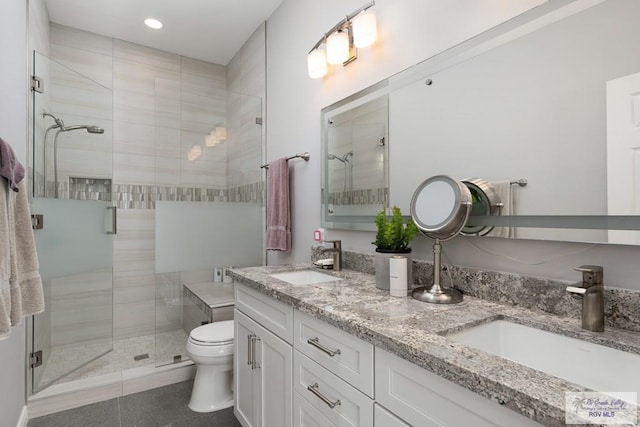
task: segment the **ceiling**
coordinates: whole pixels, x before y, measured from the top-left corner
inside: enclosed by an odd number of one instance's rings
[[[263,21],[267,19],[283,0],[45,0],[52,22],[131,42],[198,59],[223,65],[227,64]],[[163,22],[164,26],[161,30],[154,30],[145,26],[143,20],[151,16]]]

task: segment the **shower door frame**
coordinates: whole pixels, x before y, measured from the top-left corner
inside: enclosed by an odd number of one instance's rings
[[[71,190],[67,192],[63,200],[46,199],[46,195],[55,194],[46,191],[47,177],[43,175],[42,186],[38,187],[39,155],[45,156],[47,144],[43,134],[45,123],[40,106],[44,105],[50,113],[54,102],[45,98],[37,98],[44,92],[32,89],[29,103],[30,177],[31,181],[30,198],[33,214],[44,213],[44,230],[34,230],[37,248],[45,290],[45,297],[49,299],[44,313],[28,317],[27,336],[27,394],[32,395],[45,389],[61,379],[113,350],[113,236],[116,232],[116,211],[109,195],[107,200],[72,200]],[[60,319],[66,315],[84,312],[78,320],[83,337],[73,343],[61,344],[81,356],[61,369],[62,374],[47,378],[46,384],[42,384],[43,370],[36,371],[49,356],[37,353],[43,345],[48,347],[47,353],[51,353],[52,333],[56,327],[51,320],[53,310]],[[94,85],[111,104],[108,109],[110,118],[101,118],[112,122],[112,105],[113,99],[111,90],[44,55],[33,50],[31,71],[34,77],[43,72],[50,80],[39,87],[52,92],[52,68],[58,67],[84,84]],[[52,286],[54,282],[65,289],[56,303],[51,304]],[[101,304],[100,307],[73,307],[73,303],[80,299]],[[86,335],[85,322],[92,318],[97,318],[95,332]],[[65,248],[65,244],[84,243],[85,250]],[[112,135],[107,135],[110,146],[107,150],[112,157],[113,149]],[[113,166],[111,161],[106,165],[111,175],[107,182],[111,183]],[[97,278],[93,285],[99,289],[87,289],[91,278]],[[43,233],[47,233],[48,249],[44,250]],[[42,151],[38,149],[37,138],[43,138]],[[74,114],[69,112],[56,114],[68,117]],[[83,127],[64,125],[71,130]],[[44,160],[41,165],[43,174],[46,168]],[[90,259],[90,251],[99,258]],[[36,343],[45,335],[44,343]],[[66,332],[70,337],[78,332]],[[63,358],[66,364],[72,358]],[[56,304],[63,309],[56,311]],[[71,339],[66,336],[58,341]],[[71,217],[79,214],[83,216],[76,218]],[[68,181],[73,181],[70,175]]]

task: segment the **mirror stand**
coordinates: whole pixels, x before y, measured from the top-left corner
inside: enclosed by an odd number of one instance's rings
[[[424,302],[440,304],[451,304],[461,302],[463,298],[462,293],[453,287],[449,288],[444,288],[440,286],[441,272],[441,246],[440,239],[436,238],[433,245],[434,259],[433,267],[434,271],[434,276],[433,284],[430,288],[424,287],[416,288],[412,293],[413,298]]]

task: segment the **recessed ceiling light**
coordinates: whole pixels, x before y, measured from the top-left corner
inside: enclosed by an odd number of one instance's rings
[[[144,24],[153,29],[161,29],[163,26],[162,22],[159,21],[159,20],[152,18],[148,18],[144,20]]]

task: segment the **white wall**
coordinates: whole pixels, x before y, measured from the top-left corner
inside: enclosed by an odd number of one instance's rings
[[[26,98],[26,2],[22,0],[2,0],[0,4],[0,71],[0,127],[0,137],[11,144],[21,162],[26,163],[27,153]],[[25,403],[25,323],[12,329],[10,338],[0,341],[0,403],[0,427],[16,427]]]
[[[408,67],[499,23],[536,3],[531,1],[508,2],[468,0],[447,1],[401,0],[377,0],[374,8],[378,18],[379,41],[373,48],[360,50],[358,59],[347,67],[337,69],[323,79],[313,80],[307,77],[305,56],[321,35],[348,13],[362,6],[366,2],[331,0],[320,3],[285,0],[267,22],[267,160],[290,155],[305,150],[311,153],[311,162],[294,161],[290,163],[291,181],[293,248],[289,253],[268,252],[268,264],[280,264],[309,261],[313,229],[320,227],[320,109],[338,100]],[[606,285],[640,290],[640,285],[634,265],[640,252],[640,248],[609,245],[595,245],[498,239],[458,238],[443,245],[450,263],[569,280],[580,278],[571,268],[584,264],[604,265]],[[343,248],[373,253],[373,232],[351,232],[328,230],[327,238],[343,240]],[[431,260],[431,241],[419,236],[414,244],[414,258]]]

